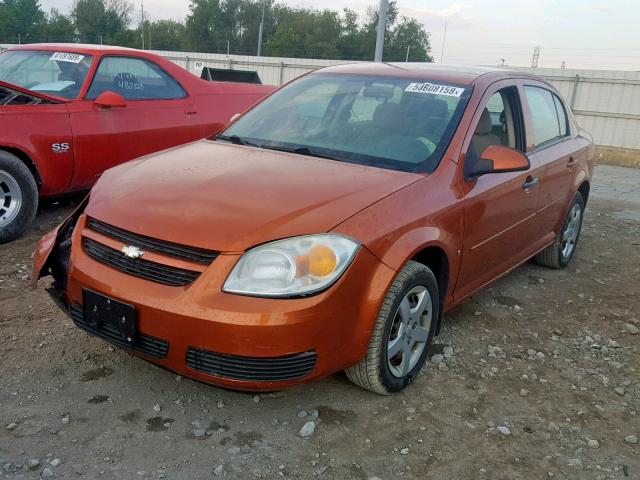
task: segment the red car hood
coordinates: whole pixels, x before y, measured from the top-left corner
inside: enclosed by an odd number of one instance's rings
[[[423,177],[418,174],[400,172],[281,152],[207,141],[200,141],[113,168],[105,173],[94,188],[86,212],[91,217],[132,232],[181,244],[227,252],[238,252],[271,240],[304,234],[325,232],[374,202]]]
[[[3,87],[11,89],[30,96],[54,103],[63,103],[71,101],[64,98],[48,95],[40,92],[36,92],[14,84],[2,81],[0,81],[0,87]]]

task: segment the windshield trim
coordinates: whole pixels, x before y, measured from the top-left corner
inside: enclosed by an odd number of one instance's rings
[[[453,82],[445,82],[428,78],[407,78],[398,76],[364,73],[360,74],[327,72],[315,72],[310,74],[304,75],[289,83],[279,90],[275,94],[311,77],[364,77],[381,79],[399,79],[425,83],[444,84],[463,89],[460,99],[436,147],[430,155],[419,163],[404,162],[400,160],[361,153],[338,150],[323,147],[264,139],[240,135],[240,139],[255,145],[248,145],[257,148],[269,148],[275,151],[278,144],[290,150],[295,148],[306,149],[323,154],[333,160],[348,163],[411,173],[432,173],[437,169],[450,145],[463,117],[474,89],[473,84]],[[218,134],[223,137],[239,136],[229,132],[241,121],[245,115],[260,107],[264,102],[260,102]],[[288,152],[304,155],[302,152]]]

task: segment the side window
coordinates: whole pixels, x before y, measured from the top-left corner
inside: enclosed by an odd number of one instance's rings
[[[554,102],[558,116],[559,121],[560,135],[562,137],[569,135],[568,122],[567,115],[565,109],[561,100],[554,94],[553,97]]]
[[[524,144],[523,137],[522,119],[518,93],[516,87],[508,87],[500,90],[491,96],[483,109],[471,141],[468,152],[468,158],[470,163],[479,157],[486,148],[492,145],[502,145],[523,151]]]
[[[179,84],[159,67],[153,63],[144,59],[127,57],[112,57],[104,57],[101,61],[87,95],[87,99],[96,99],[102,92],[111,91],[118,93],[128,100],[169,99],[184,98],[186,94]]]
[[[531,115],[534,143],[536,147],[559,138],[566,136],[568,132],[566,112],[559,99],[550,91],[541,87],[525,86],[525,94]]]

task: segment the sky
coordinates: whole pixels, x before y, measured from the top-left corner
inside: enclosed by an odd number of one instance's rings
[[[536,46],[541,46],[538,67],[561,67],[563,60],[567,68],[610,69],[617,70],[640,70],[640,0],[528,0],[479,0],[457,1],[397,0],[400,14],[416,18],[431,35],[432,55],[436,62],[489,65],[531,66],[533,51]],[[166,18],[182,20],[188,12],[189,0],[144,0],[145,15],[152,20]],[[377,6],[379,0],[278,0],[292,6],[341,10],[346,6],[364,15],[369,6]],[[65,12],[70,9],[73,0],[40,0],[45,9],[55,7]],[[133,0],[137,3],[135,21],[139,21],[139,0]]]

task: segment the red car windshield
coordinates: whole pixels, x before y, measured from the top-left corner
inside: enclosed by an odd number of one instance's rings
[[[83,85],[93,58],[92,56],[76,53],[49,51],[14,50],[16,51],[7,51],[0,55],[0,81],[10,83],[33,91],[69,99],[77,98]]]

